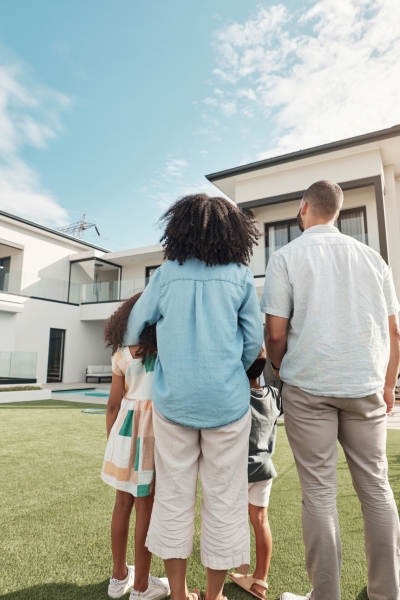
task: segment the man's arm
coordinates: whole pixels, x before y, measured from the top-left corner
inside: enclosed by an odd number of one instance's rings
[[[287,328],[289,320],[290,319],[268,314],[266,316],[266,321],[264,331],[267,354],[273,365],[279,369],[283,358],[287,349]]]
[[[390,356],[386,374],[384,390],[384,399],[387,406],[387,413],[390,414],[393,410],[395,399],[395,388],[400,368],[400,332],[398,315],[395,314],[388,317],[390,341]]]

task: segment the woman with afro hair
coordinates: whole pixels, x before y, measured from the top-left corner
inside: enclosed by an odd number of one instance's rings
[[[144,327],[156,324],[158,352],[153,383],[153,421],[155,440],[155,466],[157,478],[154,505],[146,543],[148,550],[164,560],[173,600],[198,600],[200,591],[189,592],[186,583],[186,562],[192,550],[197,482],[200,474],[202,486],[202,503],[201,560],[207,571],[206,600],[220,600],[227,570],[250,562],[249,534],[247,514],[248,501],[247,466],[250,425],[250,390],[246,371],[258,355],[263,339],[261,314],[252,275],[247,266],[260,234],[252,218],[225,198],[196,194],[179,199],[161,218],[165,228],[162,238],[165,262],[156,271],[130,314],[124,345],[137,344]]]

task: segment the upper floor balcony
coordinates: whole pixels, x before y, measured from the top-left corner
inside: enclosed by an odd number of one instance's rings
[[[12,269],[8,269],[0,279],[0,294],[16,295],[31,298],[78,305],[111,302],[116,302],[127,299],[136,293],[143,291],[147,281],[146,277],[134,279],[119,279],[115,281],[105,281],[98,278],[89,283],[79,283],[72,281],[47,277],[41,277],[37,274],[29,273]]]

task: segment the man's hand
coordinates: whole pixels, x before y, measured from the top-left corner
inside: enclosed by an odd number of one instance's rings
[[[392,413],[395,401],[395,388],[390,386],[385,386],[383,392],[383,394],[384,400],[387,406],[387,408],[386,413],[389,415],[393,414]]]

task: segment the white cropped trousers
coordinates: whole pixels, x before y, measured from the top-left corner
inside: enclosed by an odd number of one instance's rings
[[[249,437],[251,422],[250,410],[240,420],[219,429],[201,430],[179,426],[166,419],[153,407],[153,422],[155,438],[155,460],[156,480],[154,505],[146,543],[150,552],[163,559],[188,558],[192,551],[197,484],[199,474],[202,486],[201,525],[201,559],[204,566],[218,570],[230,569],[250,562],[250,540],[248,522],[248,494],[247,471]]]

